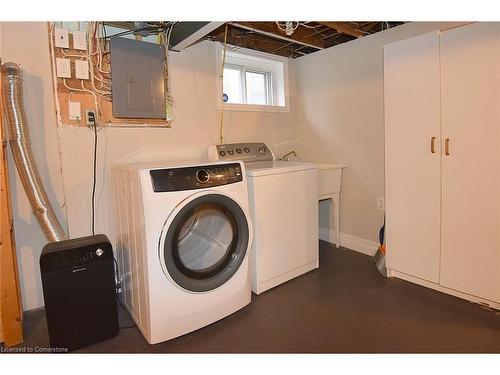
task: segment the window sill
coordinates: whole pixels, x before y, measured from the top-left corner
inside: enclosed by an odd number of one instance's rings
[[[288,105],[284,106],[259,105],[245,104],[231,104],[227,103],[223,104],[222,103],[219,105],[219,109],[224,109],[224,111],[229,111],[252,112],[290,112],[290,109]]]

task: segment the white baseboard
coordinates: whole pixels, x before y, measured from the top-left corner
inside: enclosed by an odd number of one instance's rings
[[[395,270],[388,269],[388,277],[395,277],[426,287],[464,299],[493,309],[500,310],[500,303],[494,301],[488,300],[475,296],[471,295],[442,286],[438,284],[409,275],[399,272]]]
[[[378,243],[373,241],[361,238],[348,234],[340,232],[340,246],[371,256],[375,255],[379,245]],[[336,244],[336,232],[327,228],[319,228],[319,237],[320,239],[331,243]]]

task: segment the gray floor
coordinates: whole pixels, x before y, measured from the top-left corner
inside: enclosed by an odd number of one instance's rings
[[[423,352],[427,353],[466,352],[487,352],[500,353],[500,313],[460,299],[397,279],[386,279],[379,274],[373,263],[372,258],[343,248],[337,249],[324,242],[320,242],[320,269],[297,278],[258,296],[253,295],[251,304],[232,315],[207,327],[173,340],[155,345],[149,345],[137,328],[123,329],[117,337],[80,350],[80,352],[106,353],[133,352],[172,353],[262,353],[304,352],[325,353],[378,353]],[[25,319],[25,346],[48,347],[48,341],[44,310],[27,312]],[[130,318],[120,306],[121,326],[128,325]]]

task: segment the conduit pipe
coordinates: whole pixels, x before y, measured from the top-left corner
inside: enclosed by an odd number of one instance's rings
[[[230,25],[238,28],[243,29],[250,31],[269,37],[282,40],[293,43],[302,45],[306,47],[310,47],[318,50],[322,50],[325,48],[320,46],[308,43],[291,38],[276,34],[257,29],[249,26],[244,25],[234,22],[226,22]]]
[[[67,236],[61,226],[49,201],[42,182],[33,156],[24,106],[23,102],[22,73],[20,68],[16,63],[8,62],[1,66],[2,99],[10,145],[16,166],[22,183],[27,196],[32,207],[33,212],[39,223],[48,241],[53,242],[64,240]]]

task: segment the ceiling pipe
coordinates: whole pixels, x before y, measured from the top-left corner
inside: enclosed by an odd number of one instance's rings
[[[239,24],[239,23],[232,22],[228,22],[229,25],[239,28],[254,32],[258,34],[277,39],[280,39],[289,42],[302,45],[308,47],[315,48],[313,49],[321,50],[325,48],[323,47],[322,47],[297,40],[268,32],[264,31],[251,27]]]

